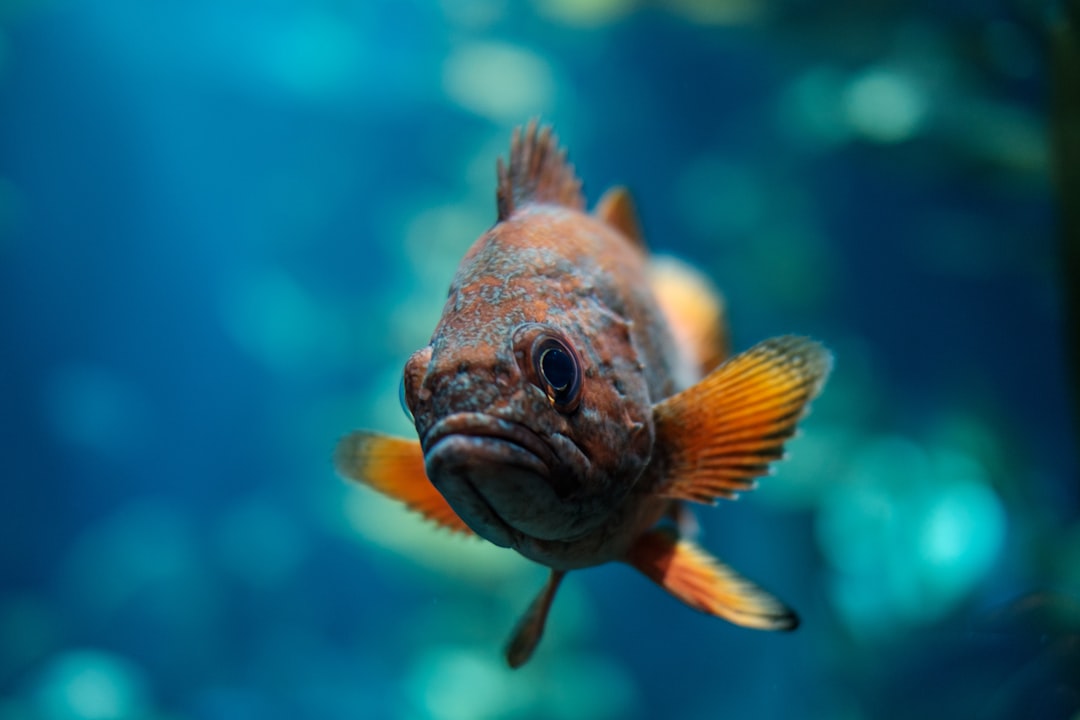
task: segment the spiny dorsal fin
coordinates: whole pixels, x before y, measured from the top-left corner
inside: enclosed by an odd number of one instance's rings
[[[626,237],[636,246],[644,250],[645,246],[633,201],[629,191],[624,187],[613,187],[603,194],[594,211],[594,215],[616,229]]]
[[[523,130],[519,128],[514,131],[508,167],[500,158],[497,165],[498,184],[497,191],[498,220],[505,220],[519,207],[528,203],[544,203],[557,204],[576,209],[584,209],[584,200],[581,190],[581,182],[576,176],[572,165],[567,162],[565,150],[559,148],[557,139],[548,126],[540,127],[535,118]]]

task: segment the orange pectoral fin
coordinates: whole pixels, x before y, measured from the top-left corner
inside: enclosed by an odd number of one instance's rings
[[[709,503],[755,488],[754,479],[768,472],[769,464],[782,456],[784,442],[794,434],[796,424],[805,413],[809,401],[819,393],[831,369],[832,356],[822,345],[805,338],[786,336],[768,340],[728,360],[699,383],[657,404],[654,408],[658,448],[666,467],[666,477],[657,492],[666,497]]]
[[[472,534],[471,530],[458,516],[426,476],[422,450],[419,442],[366,431],[354,431],[340,440],[335,453],[335,466],[341,475],[364,484],[420,513],[426,518],[453,531]]]
[[[639,538],[627,553],[626,561],[656,583],[691,607],[744,627],[765,630],[793,630],[800,624],[797,615],[771,595],[740,576],[690,541],[678,538],[676,534],[666,529],[657,529],[649,532]]]

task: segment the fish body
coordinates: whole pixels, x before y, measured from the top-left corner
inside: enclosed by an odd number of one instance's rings
[[[755,477],[765,473],[830,371],[832,356],[817,343],[798,337],[775,338],[717,365],[727,354],[722,301],[705,279],[683,264],[651,258],[642,240],[629,195],[617,187],[587,213],[579,182],[550,131],[533,123],[514,136],[509,163],[498,167],[498,222],[469,248],[452,282],[443,313],[429,344],[410,356],[403,373],[403,398],[415,422],[419,443],[358,430],[341,441],[336,458],[339,471],[401,501],[444,526],[478,535],[552,569],[551,577],[513,634],[506,657],[515,668],[532,656],[558,585],[565,572],[613,561],[625,561],[694,608],[752,627],[789,630],[798,622],[793,612],[695,546],[684,500],[709,503],[753,488]]]

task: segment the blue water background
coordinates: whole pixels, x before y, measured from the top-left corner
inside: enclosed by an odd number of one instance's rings
[[[751,718],[1068,717],[1080,707],[1080,505],[1062,288],[1047,141],[1046,8],[1037,3],[673,2],[240,2],[22,2],[0,4],[0,508],[0,719],[15,718]],[[804,624],[794,635],[754,633],[692,612],[622,565],[570,574],[534,662],[516,673],[502,666],[501,644],[545,574],[509,552],[454,538],[335,476],[330,460],[337,437],[356,426],[408,433],[395,399],[403,359],[428,339],[458,257],[494,219],[494,165],[515,126],[537,115],[554,124],[594,201],[612,183],[633,189],[649,245],[695,263],[725,291],[736,349],[787,331],[815,335],[836,351],[836,373],[785,461],[757,492],[701,513],[704,545],[798,609]]]

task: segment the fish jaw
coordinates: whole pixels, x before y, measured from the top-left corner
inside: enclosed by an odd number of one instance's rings
[[[503,547],[518,547],[525,536],[550,540],[565,540],[581,534],[578,515],[573,504],[562,497],[570,490],[566,466],[547,442],[526,426],[482,413],[456,413],[438,422],[424,436],[425,471],[432,483],[466,524],[481,537]]]

